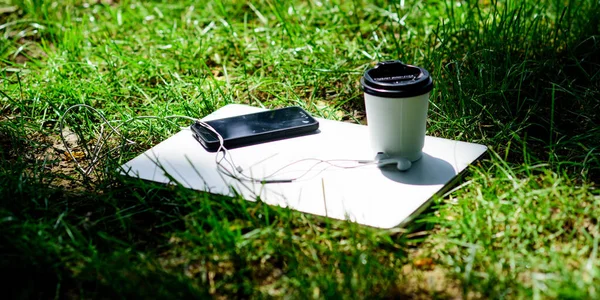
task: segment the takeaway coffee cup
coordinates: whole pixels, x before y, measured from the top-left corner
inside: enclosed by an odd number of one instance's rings
[[[366,108],[366,115],[371,146],[375,152],[383,152],[389,157],[405,158],[413,162],[421,158],[424,144],[429,95],[433,87],[433,82],[429,74],[425,69],[415,66],[405,64],[397,60],[378,63],[374,68],[366,70],[360,81],[363,88]]]

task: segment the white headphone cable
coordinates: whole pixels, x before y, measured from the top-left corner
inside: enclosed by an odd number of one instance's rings
[[[60,137],[67,153],[76,165],[78,170],[86,177],[92,172],[97,162],[107,155],[127,145],[137,144],[136,143],[122,135],[119,129],[125,124],[138,119],[185,119],[193,121],[205,128],[215,135],[219,141],[219,147],[215,156],[215,162],[219,172],[235,180],[252,182],[264,184],[271,183],[287,183],[299,180],[310,173],[313,169],[322,164],[327,164],[328,166],[318,172],[315,176],[321,173],[330,167],[335,167],[345,169],[351,169],[376,164],[378,161],[368,160],[334,159],[330,160],[325,160],[314,158],[305,158],[285,165],[261,179],[254,178],[243,173],[243,169],[235,164],[232,156],[230,152],[224,145],[224,139],[213,127],[199,119],[187,116],[179,115],[171,115],[163,117],[155,116],[139,116],[128,119],[115,126],[112,125],[98,109],[86,104],[77,104],[70,107],[64,112],[59,121]],[[90,164],[86,171],[75,156],[64,135],[64,124],[66,115],[76,108],[85,108],[90,110],[101,118],[103,122],[101,125],[100,136],[93,150]],[[297,177],[285,179],[270,179],[290,166],[307,161],[317,161],[303,173]],[[106,141],[113,133],[122,138],[126,143],[125,145],[117,146],[110,150],[105,154],[101,156],[100,152]],[[355,162],[359,165],[351,166],[344,166],[333,163],[335,162]],[[105,123],[110,128],[111,132],[104,138]],[[224,165],[223,160],[230,166],[232,170],[229,169]]]

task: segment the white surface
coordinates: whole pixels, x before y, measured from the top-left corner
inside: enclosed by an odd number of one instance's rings
[[[375,227],[390,228],[398,226],[409,220],[439,191],[459,173],[486,151],[486,146],[426,136],[422,159],[414,163],[410,170],[401,173],[392,167],[383,170],[371,165],[352,169],[328,168],[324,165],[314,169],[305,179],[297,182],[265,185],[239,182],[221,175],[217,170],[214,153],[207,152],[193,137],[190,129],[185,129],[123,165],[126,175],[161,183],[173,183],[165,173],[187,188],[218,194],[234,196],[234,190],[248,200],[254,200],[258,197],[268,204],[291,208],[307,213],[339,219],[349,219],[358,223]],[[320,125],[319,132],[315,134],[229,150],[236,164],[243,167],[245,173],[257,178],[262,178],[289,163],[308,158],[367,160],[373,159],[375,154],[370,148],[367,126],[319,119]],[[214,119],[256,112],[262,109],[241,105],[231,104],[224,107],[207,116],[204,120]],[[294,178],[309,169],[315,163],[307,161],[287,168],[272,179]],[[352,166],[357,164],[347,162],[343,165]]]
[[[412,161],[416,161],[421,157],[426,129],[427,112],[429,100],[429,93],[414,97],[400,98],[389,98],[376,96],[364,93],[366,108],[366,115],[372,149],[376,152],[383,152],[392,157],[403,157]]]

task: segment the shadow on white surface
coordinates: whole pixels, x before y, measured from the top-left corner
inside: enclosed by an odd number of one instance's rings
[[[288,135],[284,137],[274,138],[270,137],[268,142],[263,141],[259,139],[255,139],[241,143],[236,144],[238,145],[231,146],[225,147],[229,150],[253,146],[260,144],[271,144],[275,143],[279,141],[286,140],[293,138],[297,138],[310,136],[319,134],[322,131],[319,129],[315,129],[317,130],[311,132],[293,133]],[[216,149],[212,150],[206,149],[209,153],[216,153]],[[189,134],[195,139],[197,139],[194,133]]]
[[[381,173],[387,178],[396,182],[412,185],[436,185],[445,184],[457,174],[453,166],[446,161],[432,156],[424,152],[421,159],[413,163],[411,168],[406,171],[398,171],[394,165],[388,165],[381,169]]]

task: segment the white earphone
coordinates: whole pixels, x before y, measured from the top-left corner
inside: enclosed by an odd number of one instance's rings
[[[399,157],[393,157],[391,158],[386,154],[382,152],[378,152],[380,153],[377,153],[375,162],[379,168],[389,165],[393,165],[395,164],[397,169],[400,171],[405,171],[411,168],[412,164],[411,161],[405,158]]]

